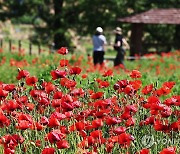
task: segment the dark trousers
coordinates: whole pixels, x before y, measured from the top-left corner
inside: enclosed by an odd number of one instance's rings
[[[104,60],[104,51],[94,51],[93,54],[93,59],[94,65],[99,64],[97,63],[102,64]]]
[[[114,66],[118,66],[120,64],[124,65],[124,58],[125,52],[123,48],[121,48],[117,50],[116,49],[117,53],[116,57],[114,61]]]

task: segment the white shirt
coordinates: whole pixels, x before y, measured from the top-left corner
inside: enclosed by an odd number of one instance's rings
[[[102,35],[94,35],[92,39],[93,41],[94,48],[92,49],[95,51],[104,51],[104,45],[107,43],[106,40],[105,36],[101,34]]]

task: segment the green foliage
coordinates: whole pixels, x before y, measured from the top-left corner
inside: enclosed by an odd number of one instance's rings
[[[123,27],[123,31],[126,35],[130,29],[130,25],[125,25],[121,23],[117,22],[117,18],[127,16],[146,11],[152,8],[178,8],[179,0],[136,0],[138,1],[130,0],[70,0],[62,1],[56,0],[19,0],[17,1],[11,0],[7,1],[0,2],[0,14],[1,20],[5,20],[11,18],[14,22],[18,23],[22,22],[27,23],[32,23],[35,27],[36,31],[38,34],[32,37],[31,40],[37,43],[48,43],[55,42],[55,48],[62,46],[66,46],[70,47],[72,40],[68,30],[71,29],[75,30],[79,35],[93,34],[96,27],[99,26],[103,27],[105,31],[109,29],[113,29],[117,26]],[[150,43],[153,41],[158,43],[162,43],[167,42],[170,44],[176,43],[173,47],[178,47],[177,42],[179,39],[179,30],[175,26],[161,25],[149,25],[145,27],[145,31],[149,34],[147,38],[145,38],[145,42]],[[164,33],[165,30],[168,33]]]

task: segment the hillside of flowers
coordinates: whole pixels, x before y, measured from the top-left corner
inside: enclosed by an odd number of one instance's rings
[[[180,73],[179,69],[180,52],[176,51],[168,53],[164,53],[160,56],[155,56],[152,60],[143,61],[137,60],[127,63],[126,68],[121,66],[114,68],[106,60],[103,66],[93,66],[92,57],[70,55],[67,47],[62,47],[57,52],[47,58],[29,57],[27,60],[25,55],[10,54],[1,53],[0,60],[0,71],[1,75],[0,80],[0,153],[9,154],[30,154],[32,153],[39,154],[105,154],[109,153],[116,154],[176,154],[180,153]]]

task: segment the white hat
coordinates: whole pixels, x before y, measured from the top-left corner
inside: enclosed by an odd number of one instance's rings
[[[97,32],[102,33],[103,31],[104,30],[100,27],[97,27],[96,30]]]

